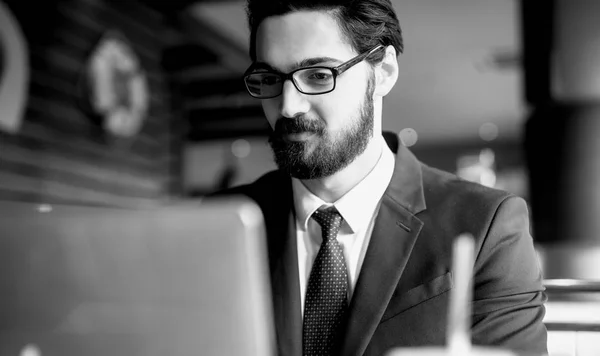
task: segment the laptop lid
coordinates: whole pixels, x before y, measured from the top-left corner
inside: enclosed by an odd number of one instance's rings
[[[181,206],[172,206],[143,210],[0,202],[0,356],[29,355],[128,355],[256,355],[266,356],[274,354],[274,337],[264,224],[260,210],[253,202],[240,198],[228,198]]]

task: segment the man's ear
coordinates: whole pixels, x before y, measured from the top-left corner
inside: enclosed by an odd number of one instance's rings
[[[376,87],[374,91],[374,95],[383,97],[389,93],[396,83],[398,76],[398,63],[395,48],[391,45],[386,47],[383,60],[375,66],[376,83]]]

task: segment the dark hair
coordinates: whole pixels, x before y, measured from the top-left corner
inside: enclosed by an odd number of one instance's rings
[[[257,30],[262,21],[268,17],[282,15],[292,12],[304,10],[311,11],[328,11],[336,20],[342,33],[357,53],[363,53],[379,44],[394,46],[397,54],[403,53],[403,41],[400,25],[390,0],[248,0],[246,8],[250,30],[250,57],[252,61],[256,61],[256,36]],[[370,57],[366,60],[371,63],[380,62],[385,52],[381,51],[377,54]]]

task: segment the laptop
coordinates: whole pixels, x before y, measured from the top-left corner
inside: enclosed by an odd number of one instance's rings
[[[0,202],[0,356],[79,355],[93,356],[242,355],[274,355],[275,345],[264,224],[260,210],[252,201],[236,197],[141,210],[60,205],[44,205],[14,202]]]

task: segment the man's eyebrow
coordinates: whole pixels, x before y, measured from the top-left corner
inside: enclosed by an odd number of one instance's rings
[[[337,59],[329,57],[316,57],[312,58],[308,58],[296,63],[293,68],[294,69],[312,66],[325,63],[337,62],[340,63],[342,62]]]
[[[335,62],[337,63],[341,63],[341,61],[337,59],[329,57],[314,57],[312,58],[308,58],[295,63],[290,70],[294,70],[300,68],[314,66],[319,64]],[[255,62],[252,66],[252,70],[266,70],[278,72],[283,72],[276,68],[265,62]]]

